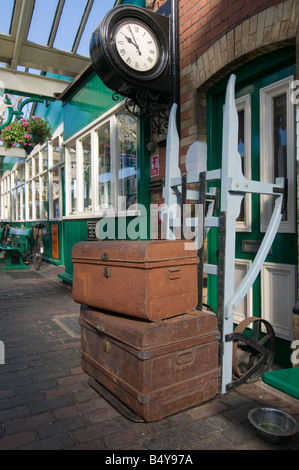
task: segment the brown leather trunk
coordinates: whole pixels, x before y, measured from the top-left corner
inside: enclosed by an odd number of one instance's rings
[[[204,313],[197,310],[158,322],[150,322],[113,314],[81,305],[80,319],[81,325],[81,358],[83,370],[132,410],[146,421],[154,421],[182,410],[209,400],[219,394],[219,383],[220,369],[218,365],[218,333],[216,316],[212,313]]]
[[[80,242],[74,245],[72,252],[72,260],[74,264],[73,275],[73,297],[76,302],[102,309],[139,318],[155,321],[171,317],[195,309],[198,301],[197,290],[197,269],[198,259],[194,243],[181,240],[175,241],[158,240],[154,241],[116,241]]]

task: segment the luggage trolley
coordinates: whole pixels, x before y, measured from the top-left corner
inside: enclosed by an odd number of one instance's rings
[[[246,381],[253,381],[272,365],[274,354],[274,331],[270,323],[260,318],[252,317],[245,319],[233,332],[233,313],[246,295],[259,273],[275,237],[286,205],[287,191],[287,179],[277,178],[275,184],[249,180],[244,177],[241,167],[241,159],[238,149],[238,117],[235,102],[235,75],[231,75],[227,86],[223,127],[222,165],[220,169],[192,174],[182,175],[179,166],[179,138],[176,126],[176,117],[177,105],[173,104],[170,114],[167,140],[165,186],[162,190],[166,209],[163,214],[164,238],[176,240],[178,227],[181,227],[183,208],[187,200],[198,201],[199,208],[196,218],[189,218],[189,223],[196,229],[195,241],[200,259],[198,267],[198,309],[202,309],[202,284],[203,274],[218,275],[218,309],[217,316],[221,338],[219,346],[221,370],[221,393],[226,393]],[[241,203],[246,193],[268,194],[274,197],[275,203],[269,226],[251,267],[236,290],[234,284],[235,260],[236,220],[239,216]],[[219,228],[219,262],[217,266],[203,263],[204,239],[212,227]],[[255,358],[249,361],[248,371],[240,370],[238,366],[237,348],[239,342],[247,346]],[[213,216],[218,189],[212,187],[206,192],[206,183],[220,179],[221,185],[219,198],[220,210],[220,217]],[[254,324],[252,337],[248,338],[243,332],[250,323]],[[257,340],[257,332],[261,323],[266,333],[261,340]],[[189,191],[186,185],[199,182],[199,191]],[[199,209],[205,207],[205,211]]]

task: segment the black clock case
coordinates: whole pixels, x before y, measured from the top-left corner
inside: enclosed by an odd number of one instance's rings
[[[110,10],[97,27],[93,33],[90,42],[90,55],[93,67],[97,74],[106,86],[115,92],[128,97],[134,97],[137,90],[143,89],[154,92],[171,93],[171,63],[170,59],[171,55],[170,46],[170,22],[168,17],[143,8],[131,5],[121,5]],[[127,19],[138,20],[145,23],[153,30],[157,37],[160,45],[160,50],[161,58],[155,68],[149,72],[135,72],[119,60],[115,44],[113,43],[112,36],[114,29],[122,19]]]

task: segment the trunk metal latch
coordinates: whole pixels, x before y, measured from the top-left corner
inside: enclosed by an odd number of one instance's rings
[[[111,268],[109,267],[105,267],[104,270],[104,275],[107,279],[108,278],[111,276]]]

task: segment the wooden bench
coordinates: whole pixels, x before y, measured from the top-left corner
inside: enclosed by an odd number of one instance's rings
[[[32,229],[9,228],[8,238],[6,244],[0,245],[0,250],[7,254],[7,262],[3,268],[1,268],[2,270],[13,269],[30,269],[29,265],[24,263],[23,258],[24,253],[28,250],[29,242],[31,235]],[[18,263],[13,262],[13,259],[16,259],[18,256]]]

